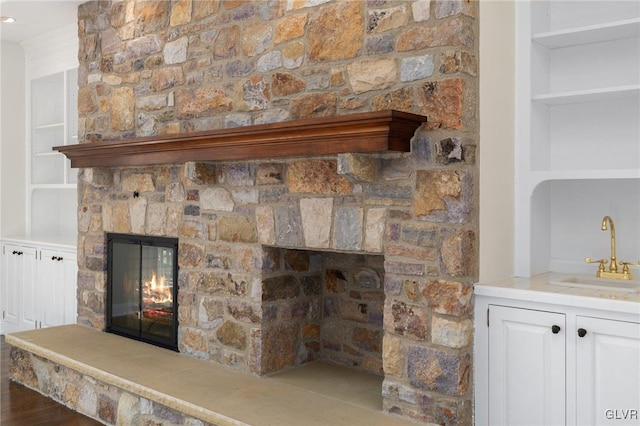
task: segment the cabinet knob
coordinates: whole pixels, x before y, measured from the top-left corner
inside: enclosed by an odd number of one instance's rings
[[[14,250],[12,253],[12,254],[17,255],[22,255],[23,253],[22,251],[18,251]]]
[[[583,328],[579,328],[577,331],[579,337],[583,337],[587,334],[587,330]]]
[[[56,256],[52,256],[51,259],[53,261],[57,260]]]
[[[551,328],[553,334],[558,334],[560,332],[561,328],[561,327],[557,325],[553,325]]]

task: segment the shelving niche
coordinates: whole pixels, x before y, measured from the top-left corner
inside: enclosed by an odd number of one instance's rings
[[[30,205],[31,209],[30,234],[45,237],[68,235],[76,235],[76,195],[77,171],[72,169],[68,160],[61,153],[51,150],[55,146],[77,144],[77,67],[36,78],[31,80],[31,111],[29,173]]]
[[[516,276],[529,276],[548,271],[594,273],[595,267],[584,263],[584,257],[609,258],[609,234],[599,230],[603,215],[610,215],[615,221],[618,241],[617,254],[619,259],[637,262],[640,258],[640,104],[640,3],[628,1],[550,1],[518,2],[518,51],[522,53],[517,63],[519,133],[517,137],[516,266]]]

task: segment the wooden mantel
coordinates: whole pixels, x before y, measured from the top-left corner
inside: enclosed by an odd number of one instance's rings
[[[312,156],[342,153],[364,153],[390,151],[410,151],[410,141],[417,128],[428,119],[423,116],[391,110],[321,118],[305,119],[293,121],[218,130],[138,138],[117,141],[86,143],[75,145],[57,146],[53,149],[66,155],[71,161],[71,167],[101,167],[180,163],[195,161],[239,160],[246,159]]]

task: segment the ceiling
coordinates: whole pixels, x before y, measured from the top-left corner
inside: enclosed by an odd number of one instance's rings
[[[46,33],[55,29],[77,23],[77,9],[79,5],[89,0],[0,0],[0,16],[11,16],[17,20],[13,23],[0,23],[0,40],[18,42],[30,39]]]

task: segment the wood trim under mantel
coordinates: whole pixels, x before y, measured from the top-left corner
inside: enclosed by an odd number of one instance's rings
[[[138,138],[115,141],[87,143],[52,147],[53,149],[67,155],[73,168],[124,166],[229,160],[326,155],[342,153],[363,153],[393,151],[410,152],[410,141],[418,127],[427,121],[428,117],[390,110],[321,118],[317,118],[217,130]]]

